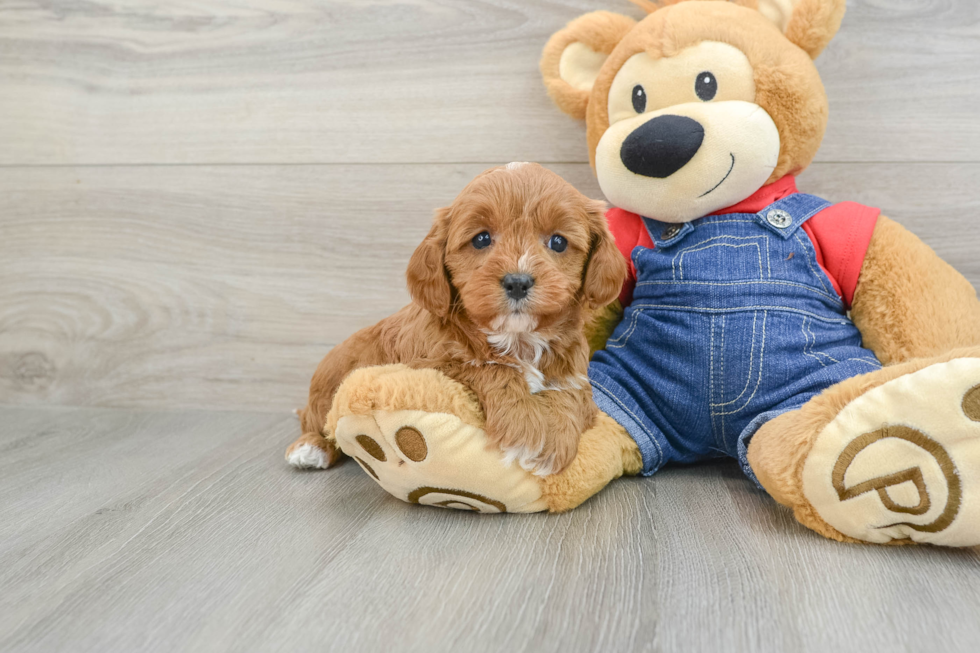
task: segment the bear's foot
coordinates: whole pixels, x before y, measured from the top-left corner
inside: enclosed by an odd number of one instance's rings
[[[499,449],[492,446],[482,428],[482,415],[476,398],[460,384],[433,370],[415,370],[399,365],[358,369],[346,379],[337,393],[327,424],[342,451],[353,458],[387,492],[405,502],[486,513],[534,512],[548,510],[539,480],[516,464],[506,464]]]
[[[926,543],[948,546],[980,545],[980,357],[948,358],[939,362],[915,361],[859,377],[830,389],[799,411],[781,416],[762,429],[750,445],[750,464],[773,497],[792,507],[801,523],[833,539],[874,543]],[[786,440],[776,442],[782,432]]]
[[[637,474],[642,466],[641,454],[625,430],[605,414],[600,414],[593,427],[582,434],[577,456],[569,467],[557,475],[540,477],[521,468],[516,462],[506,462],[504,454],[491,444],[483,429],[484,417],[476,397],[462,385],[433,369],[414,370],[400,364],[358,369],[340,385],[324,427],[344,453],[354,458],[365,471],[389,493],[405,502],[486,513],[551,511],[562,512],[575,508],[623,474]]]
[[[960,359],[933,365],[883,384],[855,399],[818,435],[802,470],[802,493],[826,523],[847,536],[863,541],[881,543],[903,539],[950,546],[980,545],[980,359]]]

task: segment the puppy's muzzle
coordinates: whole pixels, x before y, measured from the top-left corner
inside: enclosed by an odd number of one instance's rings
[[[702,125],[691,118],[673,115],[663,115],[648,121],[632,132],[624,141],[621,147],[620,157],[625,167],[635,174],[655,178],[667,178],[683,168],[697,154],[703,142],[705,133]]]
[[[508,298],[512,300],[519,301],[524,299],[535,282],[534,278],[528,274],[507,274],[501,280],[501,286],[503,287]]]

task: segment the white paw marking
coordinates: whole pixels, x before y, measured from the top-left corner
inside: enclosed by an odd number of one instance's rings
[[[288,454],[287,461],[291,466],[302,469],[311,468],[325,469],[328,467],[326,456],[322,450],[310,444],[303,444]]]
[[[556,471],[554,456],[549,456],[545,458],[541,458],[541,447],[535,448],[523,446],[518,447],[504,448],[502,459],[504,466],[509,467],[515,463],[528,472],[540,477],[548,476],[552,474]]]

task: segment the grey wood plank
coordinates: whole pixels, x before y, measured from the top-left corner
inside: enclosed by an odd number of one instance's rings
[[[0,403],[36,402],[70,404],[291,408],[303,405],[312,370],[331,346],[409,302],[403,274],[411,253],[428,230],[434,208],[446,204],[484,165],[441,166],[205,167],[7,169],[0,172],[0,396]],[[587,186],[592,175],[586,166],[559,166],[557,170]]]
[[[642,16],[627,0],[414,0],[407,2],[344,0],[193,0],[177,3],[120,3],[107,0],[22,1],[0,6],[0,164],[423,162],[536,160],[554,162],[586,162],[583,126],[561,115],[544,95],[536,68],[546,38],[569,20],[587,11],[606,9]],[[820,161],[977,161],[980,150],[980,67],[980,6],[973,0],[852,0],[841,33],[819,63],[832,105],[832,120]]]
[[[980,550],[841,545],[804,530],[729,464],[667,469],[653,478],[621,480],[581,508],[567,515],[482,516],[407,505],[387,496],[355,465],[305,474],[285,467],[280,451],[298,430],[293,418],[250,413],[158,412],[94,409],[0,409],[0,650],[9,651],[465,651],[855,651],[914,650],[974,651],[980,632]]]
[[[471,177],[489,165],[461,165],[22,168],[0,170],[0,403],[288,410],[303,405],[312,370],[330,347],[408,302],[403,273],[410,254],[427,230],[433,208],[446,204]],[[851,199],[878,206],[916,232],[976,285],[980,285],[980,234],[966,226],[980,214],[979,164],[817,164],[800,179],[800,188],[839,201]],[[589,195],[602,197],[588,165],[574,164],[553,167]]]

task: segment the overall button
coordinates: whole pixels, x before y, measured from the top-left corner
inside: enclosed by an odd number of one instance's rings
[[[780,229],[784,229],[793,223],[793,219],[791,215],[785,211],[779,209],[775,209],[768,212],[766,216],[767,221],[772,225]]]
[[[673,225],[664,230],[664,231],[661,235],[662,240],[669,240],[675,237],[681,231],[681,227],[677,225]]]

